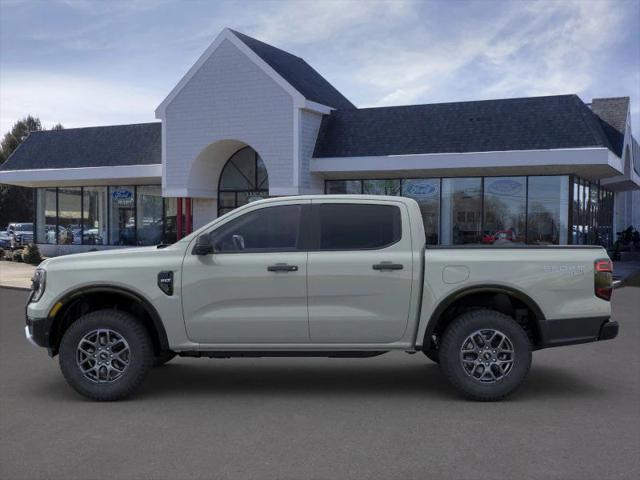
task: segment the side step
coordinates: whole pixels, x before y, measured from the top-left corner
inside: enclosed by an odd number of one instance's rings
[[[248,358],[271,357],[315,357],[338,358],[365,358],[378,356],[388,352],[386,351],[315,351],[311,350],[299,351],[293,351],[274,350],[270,351],[190,351],[178,352],[178,355],[184,357],[197,357],[220,358],[218,359],[229,358],[244,357]]]

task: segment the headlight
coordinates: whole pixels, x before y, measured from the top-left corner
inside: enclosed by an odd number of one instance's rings
[[[32,282],[31,288],[33,292],[31,300],[33,302],[37,302],[42,296],[45,290],[46,282],[46,271],[43,269],[37,268],[31,280]]]

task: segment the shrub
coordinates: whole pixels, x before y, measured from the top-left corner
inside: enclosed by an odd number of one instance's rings
[[[38,246],[32,243],[25,247],[24,251],[22,254],[22,260],[26,263],[33,265],[37,265],[42,262],[42,258],[40,254]]]
[[[0,248],[0,259],[1,261],[4,257],[5,253],[4,249]]]
[[[16,252],[13,252],[12,259],[14,262],[23,263],[24,261],[22,256],[22,252],[18,251],[14,251]]]

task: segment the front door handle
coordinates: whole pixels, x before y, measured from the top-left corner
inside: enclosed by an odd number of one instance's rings
[[[372,266],[373,269],[382,271],[383,270],[401,270],[403,269],[403,265],[386,261],[385,262],[381,262]]]
[[[271,272],[294,272],[298,270],[298,266],[296,265],[289,265],[285,263],[276,263],[278,264],[271,265],[267,267],[267,270]]]

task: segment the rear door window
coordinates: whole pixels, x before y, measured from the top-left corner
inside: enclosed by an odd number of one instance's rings
[[[402,235],[401,220],[401,213],[399,207],[394,205],[331,203],[322,203],[314,205],[314,224],[318,244],[316,250],[360,250],[381,249],[389,246],[399,241]]]

